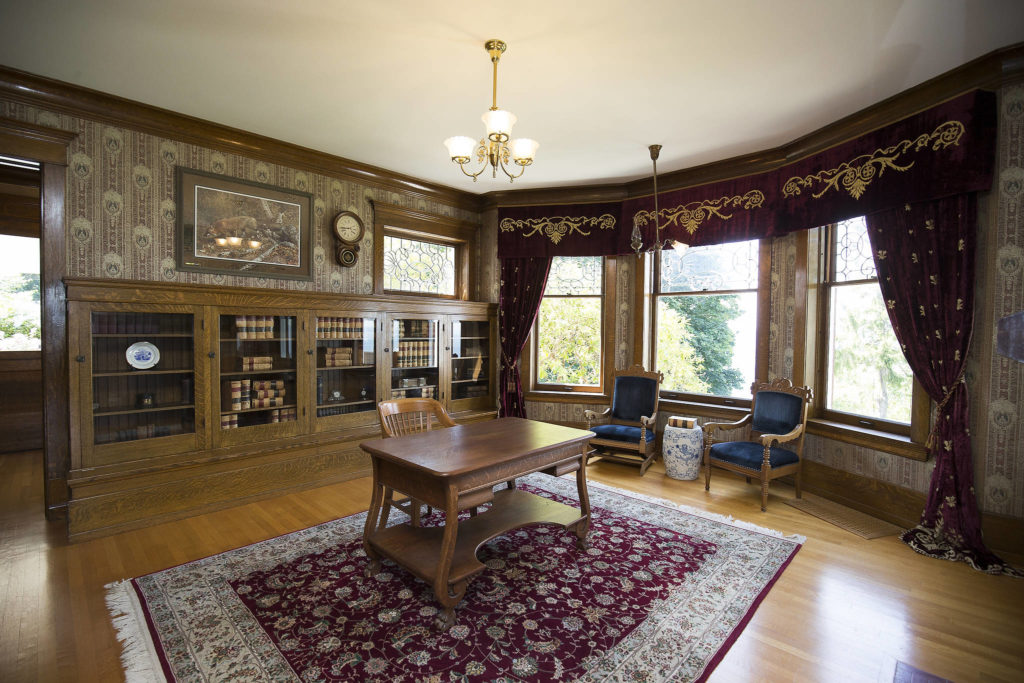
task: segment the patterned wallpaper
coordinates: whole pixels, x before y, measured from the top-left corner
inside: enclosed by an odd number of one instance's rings
[[[171,140],[0,99],[0,116],[78,133],[69,150],[66,200],[67,232],[67,276],[72,277],[127,279],[358,294],[372,293],[373,216],[369,199],[476,223],[479,216],[435,202],[402,194]],[[176,218],[175,167],[181,166],[308,192],[314,195],[313,282],[182,272],[176,270],[174,251]],[[367,228],[357,265],[344,269],[335,262],[329,222],[343,208],[357,212]]]
[[[1024,310],[1024,154],[1024,84],[1001,90],[995,189],[989,196],[984,251],[979,256],[976,301],[978,308],[974,344],[969,360],[967,377],[972,390],[977,382],[986,393],[977,392],[972,403],[972,433],[976,446],[978,497],[983,510],[1024,519],[1024,364],[995,353],[996,325],[1001,317]]]

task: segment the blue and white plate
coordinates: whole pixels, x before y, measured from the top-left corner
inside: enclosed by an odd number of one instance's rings
[[[140,369],[149,369],[156,365],[160,359],[160,353],[158,348],[153,344],[147,341],[142,341],[131,344],[127,349],[125,353],[127,361],[133,368]]]

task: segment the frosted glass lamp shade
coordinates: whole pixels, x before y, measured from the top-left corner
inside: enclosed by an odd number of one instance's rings
[[[448,150],[449,154],[452,159],[469,159],[472,155],[474,149],[477,143],[474,139],[467,136],[454,136],[445,140],[444,144]]]
[[[511,130],[517,119],[515,115],[510,112],[498,109],[500,110],[489,110],[482,115],[482,120],[485,125],[488,137],[490,139],[498,141],[505,141],[509,139],[511,135]]]
[[[515,161],[527,161],[532,162],[539,146],[538,142],[534,140],[526,138],[520,138],[511,141],[512,156]]]

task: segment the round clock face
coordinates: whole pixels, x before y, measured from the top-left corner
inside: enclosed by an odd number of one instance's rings
[[[339,240],[347,244],[353,245],[358,244],[364,234],[364,227],[362,222],[356,214],[348,211],[342,211],[334,218],[334,233]]]

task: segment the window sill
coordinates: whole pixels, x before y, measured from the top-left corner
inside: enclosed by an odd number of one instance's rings
[[[896,455],[923,462],[927,460],[927,450],[923,444],[912,441],[909,437],[882,431],[869,429],[821,419],[809,419],[807,425],[807,433]]]
[[[678,415],[711,418],[724,421],[736,421],[750,413],[749,400],[746,406],[738,405],[729,405],[663,398],[659,400],[658,412],[661,414]]]
[[[603,393],[577,392],[551,391],[529,391],[524,393],[524,400],[531,402],[575,403],[584,404],[610,404],[611,397]]]

